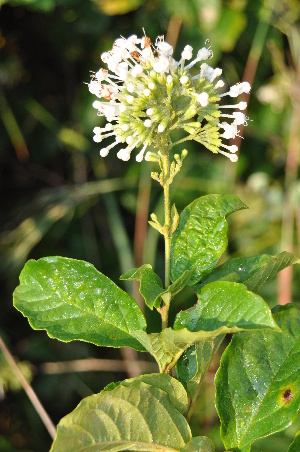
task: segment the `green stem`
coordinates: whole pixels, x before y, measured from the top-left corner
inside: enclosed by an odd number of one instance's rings
[[[167,288],[170,284],[170,262],[171,226],[170,197],[170,172],[169,151],[168,151],[161,155],[162,184],[164,191],[164,224],[163,231],[165,243],[165,287]],[[166,298],[163,301],[164,305],[160,308],[160,312],[162,320],[162,329],[167,328],[168,324],[168,315],[170,303],[170,299]]]
[[[170,284],[170,253],[171,231],[171,225],[170,202],[170,186],[169,181],[170,175],[170,171],[169,152],[162,156],[162,163],[163,177],[164,185],[163,183],[164,193],[164,228],[165,250],[165,287],[168,287]]]

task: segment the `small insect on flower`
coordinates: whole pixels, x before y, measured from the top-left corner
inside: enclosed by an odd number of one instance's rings
[[[113,142],[99,151],[101,156],[107,156],[112,148],[122,145],[117,154],[118,158],[128,161],[133,150],[139,150],[135,158],[139,162],[154,155],[146,150],[150,146],[162,152],[164,148],[169,150],[178,143],[171,140],[171,132],[177,129],[183,130],[187,135],[180,141],[195,140],[203,145],[212,152],[223,154],[233,162],[237,161],[237,146],[226,144],[226,140],[230,140],[239,135],[238,126],[247,125],[247,117],[241,112],[247,108],[246,102],[226,105],[220,105],[221,98],[227,96],[233,98],[243,93],[249,93],[251,88],[248,82],[236,83],[226,92],[219,95],[218,90],[224,87],[224,82],[219,79],[223,71],[219,68],[213,68],[206,63],[212,56],[211,48],[201,47],[193,60],[193,48],[189,45],[185,45],[178,63],[173,57],[173,47],[165,41],[163,36],[157,36],[154,46],[147,35],[141,38],[133,35],[126,39],[122,37],[115,41],[111,50],[102,54],[101,59],[107,65],[108,70],[102,68],[92,76],[89,85],[89,91],[98,98],[93,104],[99,116],[105,116],[107,123],[104,128],[96,127],[94,141],[98,143],[107,138],[113,138]],[[229,108],[233,113],[224,113]],[[196,68],[196,63],[200,63],[200,68]]]

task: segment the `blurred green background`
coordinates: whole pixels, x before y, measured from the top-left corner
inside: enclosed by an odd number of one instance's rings
[[[143,34],[143,27],[153,42],[159,34],[174,46],[177,60],[185,44],[191,44],[196,52],[209,39],[214,55],[211,65],[223,68],[223,79],[230,85],[247,79],[252,85],[248,111],[249,123],[238,142],[240,153],[238,164],[233,164],[222,156],[216,156],[196,143],[188,142],[189,155],[172,187],[172,199],[179,211],[196,197],[209,193],[235,193],[249,206],[249,210],[234,214],[230,219],[229,248],[222,260],[243,255],[249,256],[265,252],[273,254],[286,249],[300,256],[300,185],[299,181],[300,111],[300,2],[296,0],[0,0],[0,168],[1,200],[0,261],[1,299],[0,335],[18,361],[55,424],[84,397],[100,390],[107,384],[154,368],[146,355],[99,348],[82,342],[64,343],[49,339],[45,332],[32,330],[25,319],[12,307],[12,293],[18,282],[19,273],[27,259],[56,254],[90,261],[119,285],[118,275],[143,262],[151,263],[163,277],[163,244],[157,232],[148,228],[147,221],[151,211],[162,217],[162,195],[157,184],[150,180],[151,163],[121,162],[112,151],[106,159],[99,157],[99,146],[92,141],[93,127],[104,124],[92,107],[93,97],[87,89],[91,71],[97,71],[101,65],[100,54],[110,48],[119,35]],[[0,351],[0,451],[48,451],[52,440]],[[223,451],[215,408],[213,378],[219,362],[217,357],[204,383],[204,391],[191,422],[194,435],[208,435],[216,442],[217,452]],[[295,266],[267,285],[261,294],[271,306],[291,301],[300,303],[300,269]],[[253,444],[252,451],[285,451],[299,427],[299,419],[286,431]],[[175,302],[174,311],[194,303],[194,298],[186,290]],[[157,331],[160,325],[158,316],[146,312],[150,331]],[[104,364],[103,359],[111,359],[109,371],[96,370]],[[138,287],[126,286],[139,301]],[[126,367],[126,359],[137,360],[137,367]],[[68,369],[49,365],[69,361]],[[86,359],[83,372],[79,364]]]

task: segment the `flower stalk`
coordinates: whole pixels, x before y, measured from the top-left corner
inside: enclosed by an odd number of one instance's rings
[[[171,220],[170,197],[170,169],[169,152],[161,156],[163,177],[164,203],[164,230],[165,252],[165,289],[170,285],[170,278],[171,242]]]

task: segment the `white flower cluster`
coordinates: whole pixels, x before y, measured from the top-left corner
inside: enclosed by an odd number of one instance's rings
[[[216,91],[224,86],[224,81],[216,80],[223,71],[218,68],[214,69],[203,61],[212,57],[212,51],[205,47],[201,48],[193,60],[193,49],[189,44],[184,48],[179,63],[173,57],[173,48],[162,37],[158,37],[154,46],[148,37],[138,38],[135,34],[127,39],[121,37],[115,41],[112,49],[101,56],[103,62],[107,64],[108,70],[101,69],[93,75],[88,89],[100,99],[92,103],[100,116],[105,116],[107,123],[103,128],[94,127],[94,141],[99,143],[106,138],[113,137],[112,143],[100,150],[100,155],[105,158],[111,149],[120,143],[126,145],[117,153],[117,157],[127,162],[134,148],[139,150],[135,160],[142,161],[145,155],[147,161],[147,147],[151,146],[159,150],[170,149],[176,144],[171,141],[170,133],[176,129],[182,129],[189,134],[180,142],[191,139],[201,143],[214,153],[221,153],[233,161],[237,161],[237,146],[225,144],[222,139],[229,140],[238,135],[238,126],[245,124],[247,119],[241,111],[247,108],[246,101],[233,105],[219,105],[221,98],[225,96],[236,97],[242,93],[249,93],[250,87],[248,82],[238,83],[230,88],[228,92],[220,95]],[[222,113],[223,109],[232,109],[232,114]],[[194,67],[197,62],[202,62],[197,72]],[[230,118],[231,123],[224,121],[220,118]]]

